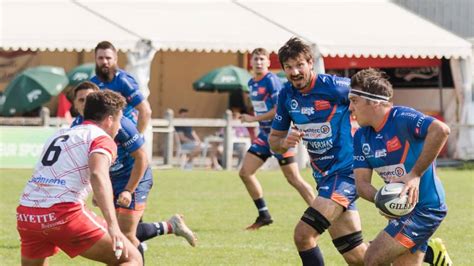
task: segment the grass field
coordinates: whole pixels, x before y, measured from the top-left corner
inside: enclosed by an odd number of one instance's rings
[[[197,248],[191,248],[185,240],[171,235],[159,237],[148,241],[148,250],[145,255],[147,265],[221,265],[225,264],[256,265],[299,265],[300,261],[292,240],[293,228],[305,208],[305,204],[294,189],[289,186],[279,171],[261,171],[258,176],[263,186],[267,203],[275,221],[272,225],[254,232],[242,230],[255,219],[257,212],[236,172],[162,170],[154,171],[155,183],[148,201],[145,217],[146,222],[166,219],[176,212],[184,214],[187,223],[197,234],[199,240]],[[474,265],[473,231],[474,217],[473,210],[474,196],[473,170],[439,169],[439,174],[445,186],[449,210],[449,214],[435,235],[444,239],[455,265]],[[26,181],[31,174],[31,170],[0,170],[0,265],[19,265],[20,253],[18,235],[16,230],[15,211],[20,194]],[[374,206],[359,199],[358,204],[361,214],[365,241],[372,239],[384,226],[386,222],[377,212]],[[327,265],[344,265],[342,258],[333,247],[327,234],[322,237],[321,245]],[[71,261],[63,252],[49,260],[51,265],[93,265],[90,261],[80,258]],[[304,171],[303,176],[314,185],[309,171]],[[101,212],[95,208],[96,213]]]

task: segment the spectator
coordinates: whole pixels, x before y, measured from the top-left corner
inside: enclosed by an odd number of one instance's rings
[[[179,140],[181,144],[181,149],[191,151],[184,167],[186,169],[192,169],[193,165],[193,161],[195,157],[199,156],[201,152],[202,148],[202,144],[200,139],[192,127],[188,126],[176,126],[175,129],[178,135]],[[181,108],[178,112],[178,118],[187,118],[188,116],[189,110],[185,108]]]

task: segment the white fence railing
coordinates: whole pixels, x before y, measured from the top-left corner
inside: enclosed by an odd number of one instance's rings
[[[224,128],[223,147],[224,145],[223,166],[226,169],[232,169],[232,164],[233,145],[234,141],[232,131],[232,127],[244,126],[247,127],[257,127],[259,123],[249,123],[243,124],[238,120],[233,120],[231,110],[226,111],[223,119],[191,118],[175,118],[172,110],[168,109],[165,114],[164,118],[154,119],[151,120],[152,132],[157,133],[164,134],[163,159],[164,165],[172,165],[173,159],[175,126],[189,126],[199,128]],[[40,117],[33,118],[15,117],[0,117],[0,126],[6,125],[13,126],[40,126],[61,127],[68,126],[68,122],[63,118],[50,117],[48,108],[43,108],[40,113]],[[301,153],[305,150],[300,147],[298,150],[297,160],[300,167],[305,167],[305,157]],[[461,128],[467,128],[474,131],[474,125],[470,125],[448,124],[452,130],[458,130]]]

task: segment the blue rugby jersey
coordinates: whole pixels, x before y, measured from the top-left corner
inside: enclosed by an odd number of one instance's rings
[[[134,158],[130,154],[137,150],[144,145],[144,139],[142,135],[137,131],[135,124],[128,118],[122,115],[121,124],[118,133],[114,139],[114,140],[117,145],[117,157],[114,163],[110,166],[109,172],[112,182],[120,180],[129,180],[131,173],[134,163]],[[72,123],[71,126],[72,127],[79,125],[83,122],[83,117],[78,115]]]
[[[140,91],[137,83],[133,77],[126,72],[118,68],[114,78],[111,82],[104,82],[100,80],[95,76],[91,78],[91,82],[95,83],[100,89],[109,89],[116,92],[120,93],[125,98],[127,102],[127,106],[123,109],[123,114],[130,119],[136,124],[136,110],[133,108],[145,99],[143,95]]]
[[[363,127],[358,130],[354,137],[354,168],[366,168],[375,170],[386,183],[392,177],[401,177],[411,171],[415,163],[421,154],[428,128],[434,119],[419,112],[411,108],[399,106],[394,106],[387,115],[383,125],[376,130],[371,127]],[[443,187],[436,175],[434,166],[432,163],[421,177],[419,191],[419,201],[417,206],[421,206],[437,208],[445,204],[445,195]]]
[[[353,155],[353,147],[351,131],[348,94],[350,87],[350,79],[323,74],[318,74],[316,79],[312,80],[311,89],[307,94],[303,94],[294,88],[290,82],[286,83],[278,97],[278,101],[277,112],[272,125],[272,129],[284,131],[288,130],[292,121],[299,130],[304,132],[303,142],[309,153],[313,170],[313,175],[318,183],[323,178],[338,172],[347,171],[352,171]]]
[[[272,110],[277,103],[278,94],[282,87],[281,83],[279,79],[275,74],[269,72],[262,77],[262,78],[258,80],[250,79],[248,84],[250,91],[250,98],[256,115],[261,115],[266,113]],[[259,121],[260,132],[268,136],[271,130],[272,120],[267,120],[263,121]]]

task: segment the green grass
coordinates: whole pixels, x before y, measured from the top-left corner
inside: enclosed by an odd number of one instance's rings
[[[148,201],[145,217],[146,222],[168,219],[174,213],[184,213],[188,225],[197,233],[199,240],[197,248],[191,248],[184,239],[170,235],[161,237],[148,241],[148,249],[145,262],[149,265],[216,265],[229,264],[252,265],[299,265],[300,261],[292,240],[294,226],[305,209],[305,204],[294,189],[289,186],[279,171],[260,171],[258,176],[263,186],[266,200],[275,221],[273,225],[254,232],[242,230],[255,219],[257,213],[253,204],[236,172],[162,170],[154,171],[155,183]],[[458,170],[440,169],[439,174],[445,186],[449,209],[449,214],[435,235],[443,238],[456,265],[473,265],[473,244],[472,224],[474,224],[473,205],[474,189],[473,170]],[[21,191],[32,170],[0,170],[0,265],[18,265],[20,257],[19,238],[16,230],[15,211]],[[357,204],[361,212],[365,240],[371,240],[385,225],[386,221],[377,212],[374,206],[360,199]],[[327,265],[344,265],[344,262],[333,246],[327,234],[322,237],[321,245]],[[71,261],[63,252],[49,260],[51,265],[92,265],[90,261],[80,258]],[[314,185],[309,171],[304,171],[303,176]],[[95,208],[96,214],[101,212]]]

